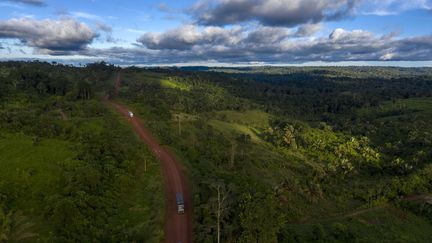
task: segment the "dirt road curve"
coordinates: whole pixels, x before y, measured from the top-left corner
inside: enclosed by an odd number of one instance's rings
[[[137,117],[130,118],[128,114],[129,109],[123,105],[112,101],[108,101],[109,104],[126,117],[143,142],[147,144],[154,155],[160,161],[165,181],[165,188],[167,200],[165,233],[166,243],[176,243],[180,242],[185,243],[192,243],[192,214],[191,195],[188,189],[187,183],[183,175],[180,163],[172,154],[172,153],[160,145],[147,129],[144,127],[142,122]],[[181,215],[177,214],[176,195],[179,192],[183,194],[185,205],[185,214]]]

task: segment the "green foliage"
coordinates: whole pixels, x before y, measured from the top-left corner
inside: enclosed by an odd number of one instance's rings
[[[104,69],[105,65],[88,66],[83,72],[78,72],[76,67],[46,65],[42,63],[21,63],[11,65],[8,78],[17,77],[17,88],[8,94],[8,99],[0,101],[0,163],[3,168],[0,172],[0,209],[1,241],[12,242],[32,241],[53,242],[119,242],[123,241],[156,242],[163,240],[163,230],[164,204],[161,175],[158,164],[126,124],[110,111],[100,100],[93,96],[98,87],[108,87],[109,84],[99,82],[98,78],[103,78],[106,71],[110,75],[112,68]],[[99,77],[94,81],[85,80],[86,75]],[[83,86],[74,80],[78,77],[83,77]],[[59,88],[64,82],[69,83],[64,90]],[[54,75],[63,73],[65,80]],[[144,170],[144,160],[148,162]]]
[[[356,124],[369,125],[368,121],[356,115],[356,110],[363,107],[378,107],[380,103],[392,98],[429,95],[428,91],[418,87],[431,85],[426,78],[411,70],[383,69],[321,68],[300,70],[299,69],[269,69],[265,72],[282,72],[275,75],[254,70],[241,70],[235,74],[195,72],[157,71],[161,74],[188,85],[188,89],[164,89],[140,90],[144,95],[138,99],[123,97],[135,105],[142,115],[153,120],[147,123],[164,142],[177,149],[190,169],[195,183],[205,178],[224,178],[237,186],[237,193],[231,196],[237,205],[241,203],[241,192],[249,191],[242,182],[250,180],[259,181],[278,192],[276,201],[284,205],[278,210],[289,216],[288,220],[292,223],[308,214],[317,217],[332,217],[330,212],[351,211],[360,206],[370,207],[399,198],[419,190],[428,190],[421,186],[429,183],[425,174],[412,176],[416,168],[408,169],[412,163],[391,163],[393,151],[402,151],[406,148],[398,144],[391,153],[385,150],[384,143],[368,133],[374,131],[384,137],[389,130],[385,123],[380,130],[362,127],[364,133],[357,132]],[[284,225],[277,239],[283,242],[289,239],[300,241],[323,238],[341,242],[362,238],[365,232],[357,233],[350,222],[318,229],[304,237],[294,232],[284,234]],[[213,216],[205,210],[197,210],[197,241],[204,241],[215,238],[208,237],[214,232],[210,226]],[[182,135],[177,135],[174,124],[159,114],[175,113],[180,111],[193,115],[194,119],[183,122]],[[251,242],[250,232],[242,234],[241,220],[234,216],[226,222],[235,229],[224,233],[228,240],[246,238]],[[204,193],[208,188],[202,185],[196,187],[196,205],[204,205],[211,196]],[[217,100],[224,105],[214,106],[210,98],[215,96],[209,93],[222,88],[230,92],[223,100]],[[430,155],[423,149],[419,150],[412,144],[416,161],[425,163]],[[232,101],[246,99],[253,110],[238,110]],[[209,98],[199,98],[192,94],[194,89],[206,86],[207,90],[200,91]],[[413,141],[421,141],[422,132],[410,132]],[[137,78],[132,83],[145,86],[152,82]],[[243,136],[253,138],[239,146],[237,138]],[[256,205],[265,209],[265,199],[258,197]],[[389,186],[389,181],[393,178],[400,182]],[[240,208],[231,205],[232,211],[241,212]],[[159,107],[158,111],[150,109],[149,104]],[[404,120],[393,128],[403,128]],[[381,72],[379,76],[371,75],[367,72]],[[429,70],[417,70],[423,73],[430,75]],[[197,105],[205,109],[189,109]],[[386,221],[390,228],[396,226]],[[132,91],[127,96],[135,96]],[[428,116],[424,113],[424,122]],[[262,191],[257,189],[258,196]]]
[[[432,201],[430,197],[429,195],[429,197],[425,197],[419,200],[409,201],[409,200],[401,202],[400,206],[406,210],[408,210],[412,212],[417,215],[427,218],[431,223],[432,221]]]
[[[248,193],[243,195],[240,204],[240,220],[241,234],[239,240],[241,242],[277,242],[277,236],[284,219],[276,202],[275,198],[272,194],[268,194],[261,192],[256,193]]]
[[[431,111],[430,98],[432,94],[431,69],[413,69],[354,67],[281,68],[273,67],[209,69],[205,72],[179,69],[143,69],[132,67],[121,70],[105,63],[93,64],[80,68],[42,63],[2,63],[0,70],[1,87],[0,131],[7,131],[5,141],[20,132],[24,133],[29,153],[35,154],[54,140],[71,153],[65,161],[59,158],[52,171],[32,165],[38,172],[27,168],[0,174],[0,179],[8,177],[21,179],[0,181],[0,191],[6,212],[18,212],[20,208],[30,222],[54,222],[43,228],[31,228],[28,232],[38,232],[43,239],[58,241],[144,241],[157,242],[161,240],[162,203],[161,181],[156,162],[145,177],[142,172],[142,159],[153,160],[123,123],[118,122],[98,99],[116,93],[113,85],[119,74],[121,85],[118,98],[133,108],[135,114],[140,117],[165,146],[169,146],[183,162],[194,188],[194,242],[216,242],[216,209],[224,208],[220,217],[222,242],[356,242],[431,241],[430,207],[425,202],[409,201],[412,195],[429,195],[432,191]],[[28,194],[31,200],[24,200],[22,196],[27,194],[39,173],[52,180],[51,190],[41,195]],[[218,189],[227,197],[223,204],[218,204]],[[47,206],[28,208],[37,200]],[[35,164],[44,165],[35,155]]]
[[[240,112],[238,111],[226,110],[228,111],[220,111],[215,113],[217,114],[211,116],[213,116],[219,120],[221,120],[230,123],[234,123],[257,128],[265,128],[269,126],[270,115],[267,113],[260,110],[248,110]]]
[[[190,91],[190,86],[181,82],[176,81],[171,78],[169,78],[167,79],[161,80],[161,84],[163,88],[164,87],[174,89],[178,89],[182,91]]]
[[[3,208],[0,207],[0,242],[19,242],[33,240],[39,235],[32,232],[33,224],[29,222],[27,218],[19,211],[15,211],[5,212]]]

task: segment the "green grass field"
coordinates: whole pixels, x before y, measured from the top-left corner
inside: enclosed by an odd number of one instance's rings
[[[207,123],[228,137],[243,135],[249,135],[254,142],[260,142],[261,140],[257,135],[257,133],[251,128],[247,126],[239,124],[221,121],[219,120],[211,120]]]
[[[57,193],[57,184],[61,176],[61,164],[70,161],[74,156],[74,152],[70,149],[71,143],[54,139],[43,139],[35,145],[32,137],[27,136],[20,134],[15,134],[3,133],[0,138],[0,164],[2,169],[0,171],[0,182],[1,188],[8,190],[8,186],[14,187],[10,189],[16,193],[13,202],[13,210],[21,211],[31,227],[30,231],[39,234],[41,238],[46,237],[49,233],[51,229],[49,223],[45,222],[41,214],[44,210],[45,205],[42,199],[45,195],[51,195]]]
[[[191,87],[188,85],[184,83],[179,82],[168,78],[169,79],[163,79],[160,81],[162,86],[162,87],[174,89],[178,89],[182,91],[190,91]]]
[[[35,203],[32,199],[32,195],[48,192],[52,190],[52,186],[59,178],[61,170],[60,165],[71,160],[74,156],[74,152],[69,148],[73,145],[71,143],[55,139],[41,139],[39,143],[34,143],[33,138],[20,134],[3,134],[0,138],[0,163],[2,168],[0,171],[0,178],[4,181],[14,181],[26,184],[29,190],[25,195],[25,198],[21,198],[19,205],[29,205]],[[27,210],[34,210],[31,207]]]
[[[258,128],[267,128],[269,124],[270,115],[269,114],[259,110],[250,110],[242,112],[234,111],[224,111],[216,112],[216,117],[219,119],[232,123],[236,123],[253,127]]]

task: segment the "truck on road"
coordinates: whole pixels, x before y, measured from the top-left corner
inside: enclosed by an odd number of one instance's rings
[[[177,213],[180,214],[184,214],[184,204],[183,195],[180,193],[176,193],[176,197],[177,209]]]
[[[132,111],[128,111],[128,114],[131,119],[132,117],[133,119],[134,115]]]

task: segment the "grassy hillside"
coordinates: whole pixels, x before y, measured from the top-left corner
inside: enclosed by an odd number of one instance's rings
[[[10,201],[11,207],[16,209],[15,213],[20,212],[26,220],[23,233],[31,234],[28,240],[33,240],[37,238],[49,235],[51,227],[42,217],[41,212],[44,212],[45,203],[40,199],[47,195],[51,195],[57,193],[56,186],[61,179],[61,165],[75,157],[70,143],[64,141],[53,139],[49,139],[37,142],[33,137],[26,136],[22,134],[8,134],[1,134],[0,143],[0,152],[1,156],[0,161],[2,168],[0,172],[0,186],[3,196],[13,196],[5,199]],[[23,237],[18,235],[15,237]]]
[[[138,92],[121,92],[122,101],[131,106],[163,143],[175,150],[186,166],[193,179],[196,209],[195,228],[197,242],[214,242],[217,224],[216,217],[217,189],[228,199],[224,202],[221,222],[222,238],[228,241],[244,241],[257,240],[267,242],[339,241],[371,241],[382,242],[399,241],[426,242],[431,240],[430,232],[432,225],[430,219],[406,208],[404,196],[420,193],[431,193],[430,165],[419,167],[407,174],[392,174],[400,165],[392,164],[393,158],[379,146],[385,142],[373,136],[367,137],[368,133],[356,133],[363,129],[353,124],[349,127],[343,127],[345,115],[334,116],[340,121],[309,121],[309,114],[304,114],[305,120],[284,115],[272,100],[278,97],[268,97],[266,102],[262,103],[257,93],[257,100],[244,98],[252,95],[235,94],[233,90],[240,89],[242,82],[229,79],[225,82],[208,80],[209,75],[193,73],[189,76],[182,73],[160,73],[159,77],[145,78],[149,75],[143,71],[130,73],[124,76],[124,85]],[[358,108],[357,116],[366,118],[370,108]],[[382,101],[380,109],[384,112],[390,101]],[[430,119],[430,114],[418,109],[425,119]],[[166,80],[174,80],[178,85],[167,85]],[[279,88],[268,83],[266,89]],[[389,129],[383,129],[377,133],[381,136]],[[369,124],[359,118],[359,125]],[[404,127],[402,121],[395,126]],[[416,103],[405,99],[405,103]],[[417,146],[416,151],[422,148]]]

